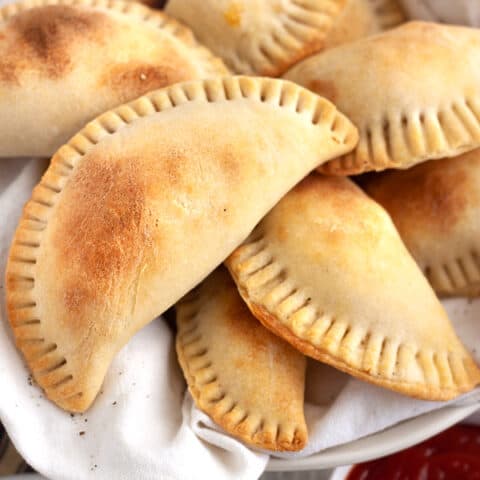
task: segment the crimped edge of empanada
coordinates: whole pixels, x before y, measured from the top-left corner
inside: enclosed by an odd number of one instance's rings
[[[312,124],[328,126],[333,138],[339,143],[353,147],[357,139],[357,133],[352,124],[328,101],[291,82],[275,79],[225,76],[212,79],[180,83],[152,92],[133,101],[104,113],[89,123],[54,155],[49,168],[33,191],[32,197],[25,206],[11,245],[6,271],[6,296],[8,317],[13,330],[17,346],[26,359],[36,381],[45,391],[46,395],[65,410],[74,411],[83,411],[82,392],[72,392],[69,384],[74,378],[69,369],[67,355],[61,353],[61,347],[43,337],[41,331],[42,320],[37,305],[42,300],[35,297],[35,267],[42,237],[59,196],[79,162],[91,149],[105,138],[113,135],[140,119],[177,107],[189,102],[212,103],[249,99],[261,103],[269,104],[272,108],[287,109],[296,113]]]
[[[397,0],[368,0],[371,4],[377,17],[379,26],[383,30],[391,29],[407,21],[405,13]]]
[[[474,247],[471,250],[446,261],[423,266],[424,273],[435,292],[442,297],[464,296],[471,297],[476,297],[480,295],[480,254]]]
[[[313,2],[306,0],[289,0],[283,5],[282,16],[278,15],[278,21],[273,22],[271,27],[265,24],[259,42],[242,49],[239,41],[237,47],[225,61],[237,73],[261,75],[275,77],[280,76],[293,65],[312,54],[322,50],[326,39],[336,20],[342,13],[347,0],[320,0]]]
[[[308,436],[306,425],[292,423],[288,424],[280,424],[275,419],[263,418],[259,419],[254,416],[224,389],[219,381],[216,368],[218,368],[209,357],[208,339],[200,333],[197,317],[200,310],[198,290],[194,290],[181,301],[181,305],[176,307],[178,332],[176,339],[176,349],[179,362],[186,378],[189,390],[198,408],[205,412],[219,425],[230,434],[255,447],[273,451],[297,451],[303,449],[306,444]]]
[[[220,58],[215,56],[205,47],[196,40],[191,30],[173,18],[161,11],[152,9],[138,2],[125,0],[27,0],[16,3],[8,4],[0,8],[0,22],[6,21],[20,13],[37,7],[52,6],[57,5],[74,6],[109,9],[113,12],[123,14],[142,22],[149,26],[163,31],[188,47],[195,50],[195,55],[201,62],[206,74],[216,75],[227,74],[229,71]]]
[[[452,101],[448,108],[438,108],[432,105],[423,107],[413,112],[385,112],[383,119],[363,126],[358,126],[360,138],[356,149],[350,153],[330,161],[318,168],[319,172],[331,175],[349,175],[358,174],[368,171],[379,171],[389,168],[406,169],[423,161],[455,156],[478,147],[480,143],[480,99],[472,96]]]
[[[480,382],[480,371],[471,357],[448,352],[422,351],[417,345],[404,344],[355,326],[355,323],[336,319],[334,312],[326,312],[296,284],[289,278],[287,266],[283,265],[270,250],[261,229],[257,229],[247,241],[230,256],[226,263],[242,297],[256,318],[265,326],[307,355],[363,380],[416,398],[432,400],[448,400],[470,390]],[[417,362],[424,375],[425,383],[411,382],[402,378],[412,362]],[[253,297],[262,300],[254,303]]]

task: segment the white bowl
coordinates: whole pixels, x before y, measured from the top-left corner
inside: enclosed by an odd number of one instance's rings
[[[295,471],[318,470],[359,463],[391,454],[419,443],[431,437],[468,417],[480,409],[480,404],[476,403],[468,405],[444,407],[438,410],[424,414],[400,423],[385,430],[355,441],[335,447],[326,450],[308,457],[296,460],[271,459],[266,471]]]
[[[347,477],[351,470],[352,466],[350,464],[349,466],[345,466],[336,468],[334,472],[332,474],[329,480],[346,480]]]

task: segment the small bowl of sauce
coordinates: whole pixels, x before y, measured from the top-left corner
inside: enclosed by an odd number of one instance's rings
[[[415,446],[386,457],[356,465],[348,469],[341,469],[334,473],[333,480],[480,480],[480,426],[459,424]]]

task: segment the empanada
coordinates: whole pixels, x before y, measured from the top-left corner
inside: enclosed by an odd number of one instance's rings
[[[169,14],[190,26],[200,41],[221,57],[232,70],[238,73],[279,76],[298,61],[322,49],[326,38],[337,20],[341,15],[348,0],[201,0],[169,0],[165,8]]]
[[[368,176],[362,183],[368,194],[383,206],[390,214],[402,238],[410,252],[424,272],[436,292],[441,295],[459,295],[476,296],[480,293],[480,151],[478,149],[454,158],[431,161],[402,172],[397,171]]]
[[[214,272],[193,292],[188,295],[177,307],[177,353],[191,393],[197,406],[206,413],[229,433],[254,446],[264,449],[290,451],[301,450],[307,442],[307,431],[303,409],[305,382],[306,358],[286,342],[271,333],[254,318],[239,295],[236,287],[227,271],[222,268]]]
[[[283,198],[255,229],[250,238],[229,257],[227,263],[241,294],[255,316],[266,326],[304,353],[364,380],[418,398],[444,401],[472,389],[480,380],[480,371],[456,335],[444,310],[427,281],[406,249],[388,214],[348,179],[312,174]]]
[[[360,131],[360,140],[356,149],[351,153],[328,163],[320,168],[323,173],[343,175],[390,168],[404,169],[426,160],[454,156],[477,147],[480,143],[480,30],[472,28],[413,22],[387,32],[330,50],[301,62],[284,76],[330,99],[351,118]]]
[[[228,73],[222,62],[197,43],[190,30],[161,12],[152,10],[135,2],[116,0],[28,0],[0,8],[0,156],[49,156],[90,120],[104,111],[136,98],[145,93],[181,81],[199,79]]]
[[[165,8],[169,14],[190,26],[200,41],[221,57],[230,68],[237,73],[273,76],[279,76],[299,61],[319,51],[372,34],[384,28],[389,28],[403,21],[402,13],[395,0],[195,0],[169,0]]]
[[[226,77],[210,80],[181,83],[155,92],[102,115],[88,125],[54,155],[49,168],[27,203],[11,248],[7,269],[7,308],[16,339],[39,385],[44,388],[47,396],[64,409],[75,411],[86,410],[96,396],[112,358],[136,331],[177,301],[204,278],[240,244],[269,209],[302,178],[319,164],[353,148],[357,139],[356,129],[329,102],[294,84],[279,80],[242,77]]]

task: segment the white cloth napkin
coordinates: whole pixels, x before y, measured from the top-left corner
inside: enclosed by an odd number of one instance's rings
[[[476,27],[480,26],[480,2],[477,0],[401,0],[406,10],[410,17],[424,20],[455,24],[462,24]]]
[[[193,480],[198,478],[252,480],[258,478],[268,463],[267,454],[252,451],[220,431],[207,416],[197,410],[188,394],[184,394],[184,382],[175,357],[172,333],[160,318],[138,333],[119,354],[110,369],[101,394],[87,414],[71,416],[58,409],[42,396],[42,392],[29,381],[28,371],[14,345],[5,312],[3,279],[8,248],[23,205],[46,165],[44,161],[14,159],[0,162],[0,417],[18,450],[33,467],[50,479],[128,479]],[[379,431],[400,421],[440,407],[445,404],[418,401],[360,382],[312,361],[307,376],[306,412],[310,435],[309,444],[303,452],[283,456],[300,457]],[[469,302],[461,299],[444,302],[459,333],[480,363],[480,351],[474,350],[480,343],[480,301]],[[470,6],[478,2],[436,0],[439,18],[457,21],[460,13],[475,22],[478,16]],[[419,10],[421,2],[432,6],[434,1],[405,0],[412,12],[432,13],[435,9]],[[468,396],[469,401],[480,401],[479,390]],[[0,6],[8,1],[0,0]],[[444,16],[453,12],[454,16]]]

